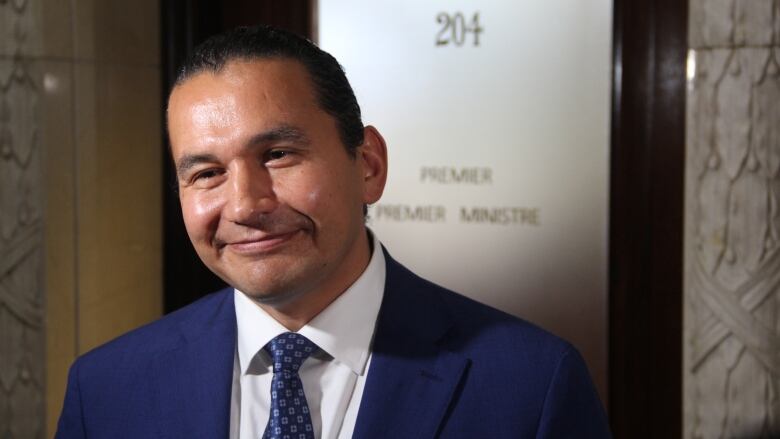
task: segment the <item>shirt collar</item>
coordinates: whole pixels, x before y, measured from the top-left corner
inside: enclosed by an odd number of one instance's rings
[[[371,342],[384,291],[386,272],[385,258],[378,239],[370,232],[373,245],[373,251],[368,266],[357,280],[334,301],[297,332],[316,344],[336,361],[345,365],[358,375],[364,374],[369,355]],[[253,360],[261,349],[272,339],[288,330],[238,290],[234,290],[238,336],[237,348],[240,369],[242,374],[246,374]]]

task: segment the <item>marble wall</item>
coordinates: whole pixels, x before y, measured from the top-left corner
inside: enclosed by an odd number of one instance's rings
[[[128,1],[117,0],[0,0],[0,438],[51,437],[60,410],[68,367],[75,356],[127,330],[153,319],[161,314],[161,175],[162,142],[159,49],[159,3],[155,0]]]
[[[0,2],[0,100],[0,437],[43,437],[44,429],[41,415],[44,407],[45,363],[45,342],[43,268],[43,188],[41,129],[39,118],[42,90],[36,68],[25,55],[41,48],[28,34],[35,25],[36,11],[27,1]]]
[[[684,438],[768,437],[780,433],[780,0],[690,0],[690,9],[687,114],[686,245],[684,404],[685,416]]]

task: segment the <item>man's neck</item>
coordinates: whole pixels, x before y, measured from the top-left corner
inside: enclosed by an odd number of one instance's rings
[[[354,283],[360,277],[367,267],[370,261],[373,248],[373,239],[367,230],[357,238],[355,251],[347,260],[343,261],[344,267],[352,267],[350,269],[335,273],[311,291],[303,292],[282,303],[262,303],[252,300],[278,322],[290,331],[296,332],[304,326],[326,308]]]

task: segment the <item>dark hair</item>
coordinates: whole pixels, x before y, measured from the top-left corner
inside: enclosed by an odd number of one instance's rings
[[[336,119],[340,137],[349,154],[354,156],[356,148],[363,143],[363,128],[360,109],[353,91],[342,68],[333,56],[322,50],[309,40],[290,32],[264,25],[248,27],[239,27],[211,37],[196,47],[194,52],[180,69],[175,84],[179,85],[191,77],[204,71],[218,73],[228,62],[236,60],[269,59],[275,58],[296,60],[305,67],[312,81],[317,101],[323,110]]]

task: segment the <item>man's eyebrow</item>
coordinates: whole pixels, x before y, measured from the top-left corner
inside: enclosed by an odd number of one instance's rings
[[[294,126],[286,124],[284,124],[253,136],[248,143],[250,145],[256,145],[276,142],[281,141],[290,141],[304,144],[309,143],[309,140],[302,130]]]
[[[252,136],[247,143],[248,147],[282,141],[288,141],[300,144],[308,144],[309,140],[302,130],[292,125],[283,124],[279,126]],[[181,158],[176,166],[177,175],[183,175],[192,168],[197,165],[203,163],[211,163],[219,161],[214,154],[194,154],[192,155],[186,155]]]
[[[196,154],[194,155],[186,155],[181,158],[176,166],[177,175],[183,175],[192,168],[197,165],[201,163],[212,163],[217,161],[217,157],[212,154]]]

